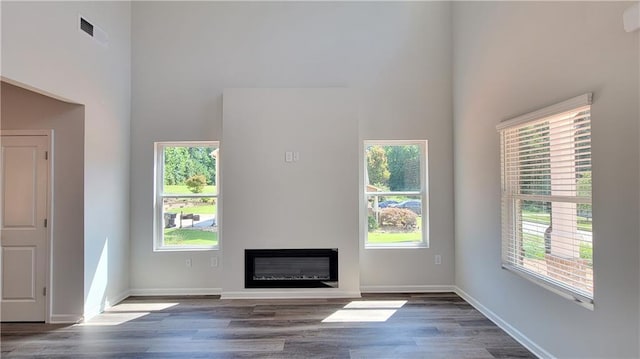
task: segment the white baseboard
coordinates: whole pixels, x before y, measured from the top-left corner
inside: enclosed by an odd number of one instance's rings
[[[452,285],[394,285],[392,286],[361,286],[360,288],[362,293],[427,293],[450,292],[455,292],[456,287]]]
[[[105,309],[110,308],[116,305],[121,302],[125,299],[130,296],[130,290],[127,289],[114,297],[110,300],[107,300],[105,304]]]
[[[138,288],[136,289],[132,289],[128,291],[129,296],[184,296],[207,295],[220,295],[223,289],[219,288]]]
[[[83,320],[87,321],[100,314],[106,310],[106,309],[110,308],[130,296],[130,290],[125,290],[112,298],[112,299],[107,298],[105,301],[98,306],[95,306],[91,308],[85,308]]]
[[[81,315],[73,314],[52,314],[49,323],[52,324],[75,324],[80,322],[83,321],[83,317]]]
[[[85,310],[83,314],[83,321],[87,321],[98,315],[104,311],[104,310],[105,309],[100,306],[93,306],[95,307],[87,308],[85,306]]]
[[[539,358],[555,358],[554,356],[545,350],[522,333],[508,323],[499,316],[479,302],[463,290],[456,286],[455,289],[455,293],[461,297],[484,315],[513,338]]]
[[[257,289],[259,290],[228,291],[222,292],[221,299],[295,299],[312,298],[316,299],[331,298],[360,298],[361,296],[360,291],[342,291],[333,289],[303,290],[269,290]]]

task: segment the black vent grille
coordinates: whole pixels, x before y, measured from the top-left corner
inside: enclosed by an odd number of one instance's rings
[[[88,34],[93,37],[94,33],[94,26],[86,20],[84,18],[80,18],[80,29],[87,33]]]

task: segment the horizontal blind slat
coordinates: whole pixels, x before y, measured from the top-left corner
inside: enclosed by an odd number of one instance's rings
[[[586,175],[591,173],[591,130],[589,105],[555,115],[526,122],[519,122],[514,126],[501,128],[501,144],[502,218],[502,257],[505,262],[571,292],[593,298],[593,278],[590,258],[580,258],[585,250],[591,250],[593,238],[589,222],[584,222],[585,215],[591,216],[591,186]],[[537,213],[527,209],[534,204],[544,212]]]

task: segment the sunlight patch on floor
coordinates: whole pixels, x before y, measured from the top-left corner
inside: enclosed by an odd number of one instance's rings
[[[343,308],[348,309],[365,309],[386,308],[400,308],[408,302],[405,300],[387,300],[383,301],[377,300],[372,300],[370,301],[353,301],[348,304]]]
[[[109,312],[140,312],[144,311],[146,312],[161,311],[175,306],[180,303],[123,303],[112,307],[107,310]]]
[[[322,320],[323,323],[340,322],[385,322],[397,311],[394,309],[359,309],[357,310],[339,310]]]
[[[106,312],[93,318],[86,322],[79,324],[81,326],[113,326],[120,325],[127,322],[143,317],[151,313],[149,312],[142,312],[110,313]]]
[[[353,301],[349,303],[323,320],[322,320],[323,323],[341,322],[386,322],[396,311],[408,302],[405,300],[386,300],[382,301],[378,300],[373,300],[369,301]]]

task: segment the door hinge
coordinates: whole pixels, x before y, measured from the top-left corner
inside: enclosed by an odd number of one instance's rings
[[[45,151],[45,160],[48,160],[48,151]]]
[[[43,296],[46,296],[47,294],[47,287],[43,287]]]
[[[44,219],[44,227],[47,228],[48,224],[48,219]]]

